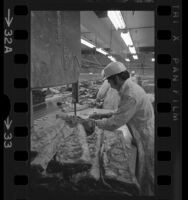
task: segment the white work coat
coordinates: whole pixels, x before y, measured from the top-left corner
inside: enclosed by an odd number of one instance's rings
[[[132,76],[131,75],[131,80],[136,83],[137,83],[137,79],[136,75]]]
[[[96,120],[96,125],[100,128],[112,131],[126,124],[129,128],[131,132],[136,146],[138,150],[138,156],[136,170],[136,176],[140,185],[141,189],[141,195],[153,195],[154,189],[154,113],[152,105],[148,97],[143,89],[139,85],[135,83],[129,78],[124,83],[121,88],[119,92],[120,98],[120,103],[118,109],[111,118],[99,120]]]
[[[108,80],[105,80],[99,90],[97,95],[97,99],[104,99],[103,103],[103,107],[102,107],[103,109],[116,110],[118,109],[118,107],[120,99],[119,95],[117,91],[118,90],[113,89],[108,82]]]

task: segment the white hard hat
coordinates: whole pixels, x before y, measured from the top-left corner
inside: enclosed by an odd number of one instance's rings
[[[119,62],[112,62],[108,64],[104,69],[105,78],[107,79],[108,78],[111,76],[115,75],[127,70],[127,69],[124,65],[123,63]]]

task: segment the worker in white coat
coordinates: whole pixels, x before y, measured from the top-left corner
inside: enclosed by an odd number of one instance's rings
[[[130,77],[132,81],[137,83],[137,77],[135,73],[135,71],[131,71],[130,76]]]
[[[140,185],[141,189],[141,195],[154,195],[154,113],[152,105],[148,97],[143,89],[137,84],[132,81],[128,72],[123,64],[119,62],[113,62],[104,67],[105,76],[112,88],[116,89],[119,93],[120,97],[120,103],[117,110],[110,118],[106,118],[98,120],[91,119],[87,119],[90,126],[97,126],[100,128],[108,130],[113,131],[122,126],[126,123],[131,132],[137,148],[138,152],[138,156],[136,170],[136,176]]]
[[[96,102],[99,102],[103,100],[103,103],[102,108],[105,109],[113,110],[117,110],[119,104],[120,98],[118,93],[117,90],[116,90],[112,88],[111,87],[107,79],[105,80],[104,81],[97,94]],[[104,80],[104,70],[102,70],[101,74]]]

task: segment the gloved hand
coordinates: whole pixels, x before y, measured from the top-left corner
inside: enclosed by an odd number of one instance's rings
[[[96,108],[98,108],[102,109],[103,105],[103,102],[98,102],[100,103],[96,103]]]
[[[95,120],[91,119],[86,119],[82,121],[82,125],[83,125],[86,132],[87,136],[91,135],[94,131],[95,129]]]

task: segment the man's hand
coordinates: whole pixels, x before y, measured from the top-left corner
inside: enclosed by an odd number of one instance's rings
[[[91,119],[86,119],[82,121],[82,125],[83,125],[86,132],[87,136],[91,135],[95,130],[95,120]]]
[[[95,128],[95,120],[93,119],[83,119],[79,117],[71,116],[70,116],[66,114],[62,114],[60,115],[56,115],[56,118],[60,118],[62,119],[72,127],[72,126],[74,127],[77,123],[81,123],[83,125],[87,135],[91,135],[94,132]]]
[[[89,103],[89,107],[91,107],[91,108],[96,106],[96,102],[97,101],[93,100]]]
[[[105,99],[97,98],[96,101],[96,107],[98,108],[102,108],[104,100]]]

